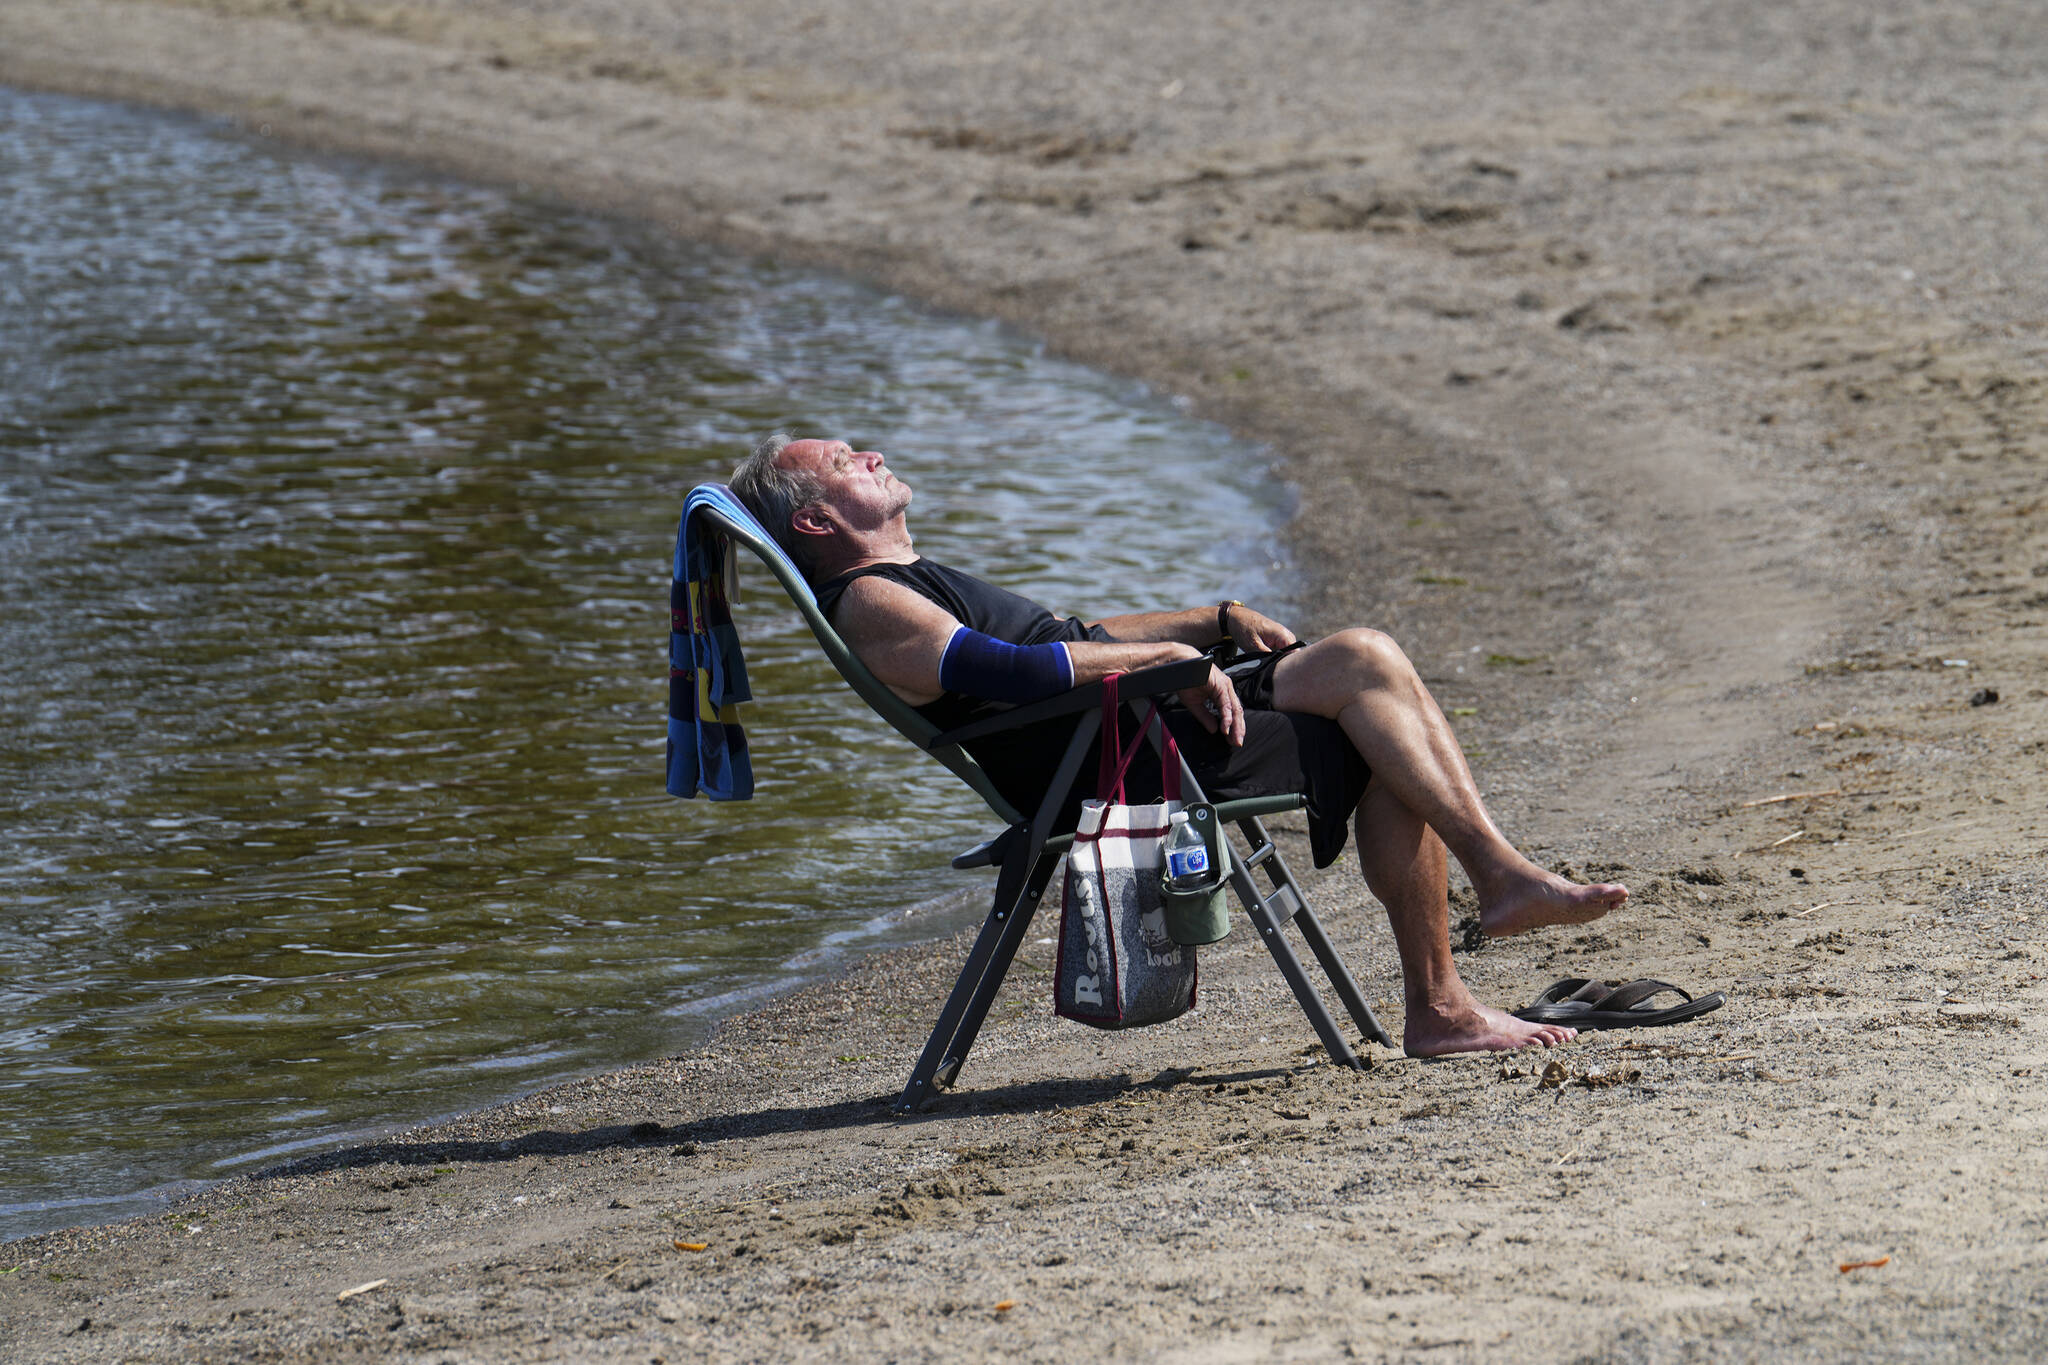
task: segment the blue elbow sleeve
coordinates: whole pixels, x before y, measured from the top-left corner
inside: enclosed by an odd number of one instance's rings
[[[1072,688],[1073,666],[1065,646],[1057,642],[1033,646],[1015,646],[962,626],[955,631],[944,652],[940,667],[940,686],[947,691],[990,700],[1017,703],[1033,702]]]

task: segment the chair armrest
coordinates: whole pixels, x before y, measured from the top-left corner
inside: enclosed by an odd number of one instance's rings
[[[1026,704],[942,734],[926,741],[927,750],[959,744],[1062,715],[1079,713],[1100,706],[1104,684],[1095,681],[1037,702]],[[1206,656],[1154,666],[1126,674],[1119,679],[1119,696],[1132,699],[1180,691],[1200,684],[1207,677],[1212,661]]]

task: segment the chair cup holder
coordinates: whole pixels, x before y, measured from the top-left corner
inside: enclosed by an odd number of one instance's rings
[[[1164,894],[1164,916],[1167,935],[1178,946],[1199,946],[1217,942],[1227,936],[1231,927],[1226,889],[1220,886],[1208,891],[1180,892],[1169,890]]]
[[[1208,883],[1200,888],[1183,891],[1164,888],[1164,918],[1168,937],[1179,946],[1198,946],[1218,942],[1229,934],[1230,922],[1227,884],[1230,872],[1231,848],[1212,804],[1192,803],[1186,806],[1190,824],[1201,835],[1207,847],[1212,874]]]

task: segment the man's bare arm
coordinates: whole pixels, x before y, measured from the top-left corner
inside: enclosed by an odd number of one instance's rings
[[[1109,618],[1093,623],[1120,641],[1172,641],[1204,650],[1218,643],[1218,607],[1204,607],[1172,612],[1137,613]],[[1232,603],[1226,613],[1230,636],[1241,648],[1269,653],[1296,642],[1297,637],[1289,628],[1247,606]]]
[[[1097,681],[1111,673],[1119,673],[1200,656],[1203,650],[1182,641],[1165,641],[1124,643],[1078,642],[1067,645],[1074,667],[1076,684]],[[1243,706],[1228,678],[1212,665],[1203,684],[1177,693],[1183,705],[1210,732],[1222,731],[1233,746],[1244,742]]]
[[[947,646],[960,623],[951,614],[913,590],[884,578],[866,577],[849,584],[837,613],[836,626],[860,661],[900,698],[912,706],[927,704],[941,696],[940,670]],[[1138,641],[1123,643],[1075,642],[1066,645],[1077,685],[1097,681],[1111,673],[1120,673],[1197,656],[1201,650],[1180,641]],[[1181,694],[1182,700],[1207,728],[1222,728],[1234,744],[1243,740],[1242,711],[1234,690],[1219,671],[1212,669],[1206,683]]]
[[[1176,643],[1189,646],[1199,651],[1216,644],[1216,612],[1213,607],[1206,609],[1197,608],[1180,611],[1137,613],[1106,618],[1089,624],[1105,631],[1120,643]]]
[[[849,584],[842,597],[835,625],[861,663],[901,699],[912,706],[927,704],[943,694],[938,675],[946,646],[961,623],[941,607],[906,586],[878,577],[866,577]]]
[[[942,695],[940,672],[945,650],[960,622],[944,609],[908,587],[880,577],[866,577],[849,584],[837,615],[838,629],[858,657],[878,679],[909,704],[922,705]],[[1199,649],[1172,641],[1140,641],[1125,643],[1074,642],[1067,645],[1076,685],[1097,681],[1111,673],[1119,673],[1197,656]]]

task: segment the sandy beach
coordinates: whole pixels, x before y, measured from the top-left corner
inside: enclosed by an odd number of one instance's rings
[[[1309,634],[1369,623],[1400,638],[1457,723],[1489,801],[1513,838],[1546,864],[1629,883],[1630,904],[1597,925],[1471,947],[1458,962],[1482,999],[1514,1006],[1560,976],[1655,977],[1730,996],[1726,1009],[1680,1029],[1592,1035],[1560,1053],[1416,1062],[1380,1049],[1363,1075],[1326,1066],[1267,957],[1243,929],[1203,959],[1202,1008],[1168,1027],[1104,1037],[1048,1017],[1050,947],[1031,944],[956,1090],[906,1122],[888,1111],[966,945],[887,955],[730,1024],[702,1051],[560,1087],[498,1109],[224,1184],[152,1218],[0,1246],[0,1359],[31,1361],[183,1360],[1234,1359],[1624,1360],[2028,1357],[2047,1350],[2048,1006],[2048,489],[2047,13],[2030,3],[1308,4],[1259,12],[1225,4],[659,3],[654,0],[0,0],[0,82],[226,115],[244,137],[410,162],[656,223],[681,236],[847,272],[938,307],[1006,320],[1074,358],[1141,379],[1262,444],[1296,490]],[[1397,1022],[1400,978],[1382,913],[1341,863],[1310,884],[1369,994]]]

